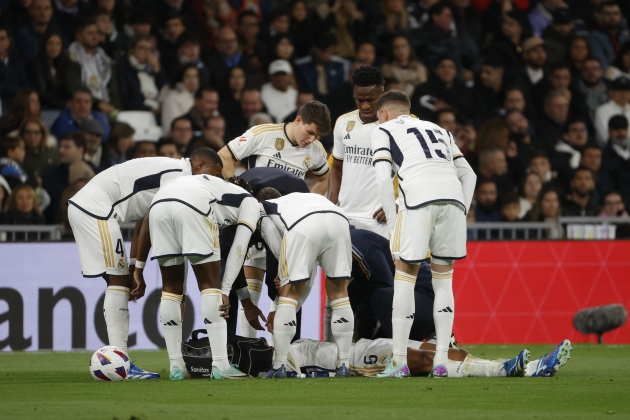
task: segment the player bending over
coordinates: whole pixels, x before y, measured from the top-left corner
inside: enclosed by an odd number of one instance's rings
[[[287,376],[286,365],[290,342],[296,331],[296,313],[298,301],[312,284],[318,262],[326,274],[326,292],[333,310],[331,330],[338,350],[338,359],[336,365],[338,376],[349,376],[349,353],[354,325],[354,318],[349,302],[347,289],[351,270],[351,244],[348,220],[341,210],[325,198],[316,194],[293,193],[286,196],[261,202],[264,211],[262,214],[261,229],[272,222],[282,240],[282,244],[279,259],[279,272],[280,286],[277,310],[273,319],[273,328],[275,352],[273,367],[267,372],[266,377],[283,378]]]
[[[523,350],[515,357],[508,360],[502,359],[488,360],[475,357],[463,349],[449,349],[447,363],[450,377],[514,377],[523,376],[546,377],[554,376],[558,369],[566,364],[572,349],[570,341],[565,339],[552,351],[542,356],[538,360],[529,362],[530,354],[529,350]],[[375,340],[361,339],[350,347],[350,371],[353,376],[365,376],[374,377],[389,366],[393,353],[393,339],[379,339]],[[315,370],[335,372],[338,348],[331,343],[302,339],[291,344],[287,368],[304,373]],[[426,376],[432,373],[435,345],[410,340],[407,344],[407,356],[410,376]]]
[[[455,308],[452,287],[454,261],[466,257],[466,214],[471,204],[476,176],[461,154],[449,132],[432,123],[411,117],[409,99],[403,92],[394,90],[381,95],[377,103],[377,112],[380,124],[372,134],[373,159],[380,196],[388,223],[392,253],[395,258],[394,296],[392,322],[393,334],[393,355],[392,362],[379,377],[403,377],[409,374],[406,356],[408,339],[414,316],[414,286],[420,263],[425,258],[429,247],[431,251],[432,286],[435,293],[434,314],[437,342],[432,377],[448,377],[447,360],[448,345],[451,335]],[[397,216],[391,177],[394,171],[399,177],[399,196],[403,200]]]
[[[179,160],[162,157],[135,159],[112,167],[100,173],[90,180],[87,185],[68,201],[68,218],[78,247],[83,277],[92,278],[103,277],[107,284],[103,309],[108,333],[109,344],[118,347],[128,354],[127,344],[129,327],[129,313],[128,304],[132,279],[129,275],[130,267],[135,267],[136,247],[144,216],[148,213],[152,199],[160,187],[183,175],[197,174],[220,175],[222,168],[221,160],[215,152],[207,148],[201,148],[192,153],[190,159]],[[137,221],[131,245],[131,261],[127,260],[120,224],[131,221]],[[149,379],[158,378],[160,374],[143,371],[132,363],[128,377],[132,379]],[[139,298],[142,294],[132,293],[131,298]]]
[[[233,282],[241,268],[251,235],[257,224],[260,213],[258,202],[244,189],[216,177],[199,175],[179,178],[164,187],[154,196],[149,217],[150,238],[153,246],[153,258],[158,260],[163,281],[163,290],[160,308],[160,315],[170,362],[170,379],[179,380],[190,378],[183,359],[181,350],[182,330],[182,313],[179,306],[182,301],[185,267],[184,256],[191,262],[201,294],[201,312],[209,339],[213,358],[211,379],[237,379],[248,377],[229,363],[227,352],[227,328],[225,317],[229,309],[229,295]],[[220,256],[219,229],[236,226],[235,237],[229,253],[222,283],[220,279]],[[138,258],[146,259],[151,244],[141,239],[138,251]],[[136,280],[140,285],[144,284],[142,269],[137,265],[135,273]]]

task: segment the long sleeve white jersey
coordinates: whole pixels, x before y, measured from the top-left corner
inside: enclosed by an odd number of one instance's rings
[[[197,175],[179,178],[158,191],[151,204],[152,208],[162,202],[175,201],[191,208],[206,217],[211,217],[220,229],[233,225],[237,225],[237,229],[227,260],[221,288],[223,294],[229,295],[233,283],[243,264],[247,251],[248,244],[260,217],[260,209],[257,200],[242,188],[216,177],[205,175]]]
[[[269,217],[276,227],[282,236],[296,225],[313,214],[326,213],[335,213],[347,219],[343,211],[324,197],[318,194],[308,193],[292,193],[276,199],[267,200],[262,202],[263,210],[260,215]]]
[[[450,133],[433,123],[417,119],[406,114],[379,126],[372,133],[372,148],[374,152],[373,165],[383,161],[390,162],[399,179],[399,197],[406,209],[412,209],[436,202],[453,202],[461,206],[466,213],[467,209],[461,184],[453,161],[463,156]]]
[[[326,151],[318,140],[304,148],[291,143],[286,132],[286,124],[263,124],[251,128],[238,138],[234,139],[227,144],[227,149],[235,160],[246,160],[249,169],[256,167],[269,167],[282,169],[304,179],[306,172],[311,171],[314,175],[319,177],[325,175],[329,170]]]
[[[171,181],[185,175],[191,175],[191,165],[188,159],[174,159],[163,157],[151,157],[136,159],[111,167],[95,176],[77,193],[68,202],[89,215],[98,219],[106,220],[113,216],[121,223],[137,220],[144,217],[148,213],[152,200],[159,189]]]

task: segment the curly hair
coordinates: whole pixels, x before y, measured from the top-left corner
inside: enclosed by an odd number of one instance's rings
[[[381,72],[377,67],[364,65],[356,69],[352,77],[353,85],[360,87],[379,86],[383,86],[383,76]]]
[[[246,191],[251,194],[253,194],[253,189],[252,191],[251,187],[247,181],[241,177],[237,176],[233,176],[233,177],[228,178],[227,177],[226,182],[236,185],[242,188]]]

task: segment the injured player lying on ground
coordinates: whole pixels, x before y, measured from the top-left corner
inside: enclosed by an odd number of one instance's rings
[[[569,340],[563,340],[555,349],[536,360],[530,362],[530,352],[525,349],[511,359],[486,360],[474,356],[467,351],[456,347],[450,348],[448,352],[449,377],[520,377],[524,376],[545,377],[553,377],[559,368],[565,365],[570,356],[572,348]],[[336,369],[337,349],[336,344],[307,339],[300,339],[291,344],[288,356],[287,376],[292,372],[306,374],[310,376],[326,376],[327,371],[333,373]],[[361,376],[374,377],[385,369],[392,356],[392,339],[381,339],[374,340],[362,339],[352,345],[350,353],[350,371],[353,376]],[[419,342],[409,340],[408,345],[408,365],[412,376],[428,376],[432,370],[435,344],[431,342]]]

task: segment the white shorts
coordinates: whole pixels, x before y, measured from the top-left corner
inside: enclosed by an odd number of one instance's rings
[[[126,251],[120,226],[115,218],[104,220],[98,219],[87,214],[71,204],[68,207],[68,217],[79,252],[82,273],[84,277],[100,277],[106,274],[119,276],[128,275],[128,263]]]
[[[149,222],[151,241],[153,249],[152,254],[152,260],[158,259],[160,265],[166,266],[183,264],[185,256],[194,265],[220,260],[219,229],[214,220],[181,203],[174,201],[165,201],[151,207]]]
[[[401,209],[398,214],[394,232],[390,240],[390,249],[395,258],[410,264],[418,264],[427,258],[427,253],[430,248],[431,257],[447,260],[455,260],[465,258],[466,254],[466,217],[462,208],[458,205],[446,203],[438,203],[415,209]]]
[[[259,243],[251,246],[248,251],[246,258],[244,262],[244,266],[256,268],[261,270],[266,271],[266,251],[265,246]]]
[[[387,223],[380,223],[374,219],[354,218],[348,218],[349,223],[356,228],[370,231],[379,235],[385,238],[385,239],[389,239],[388,227]]]
[[[299,282],[309,280],[317,262],[330,280],[349,279],[352,265],[352,255],[349,225],[346,219],[337,213],[319,213],[310,215],[301,221],[285,234],[283,238],[279,266],[279,277],[283,286],[290,282]]]

